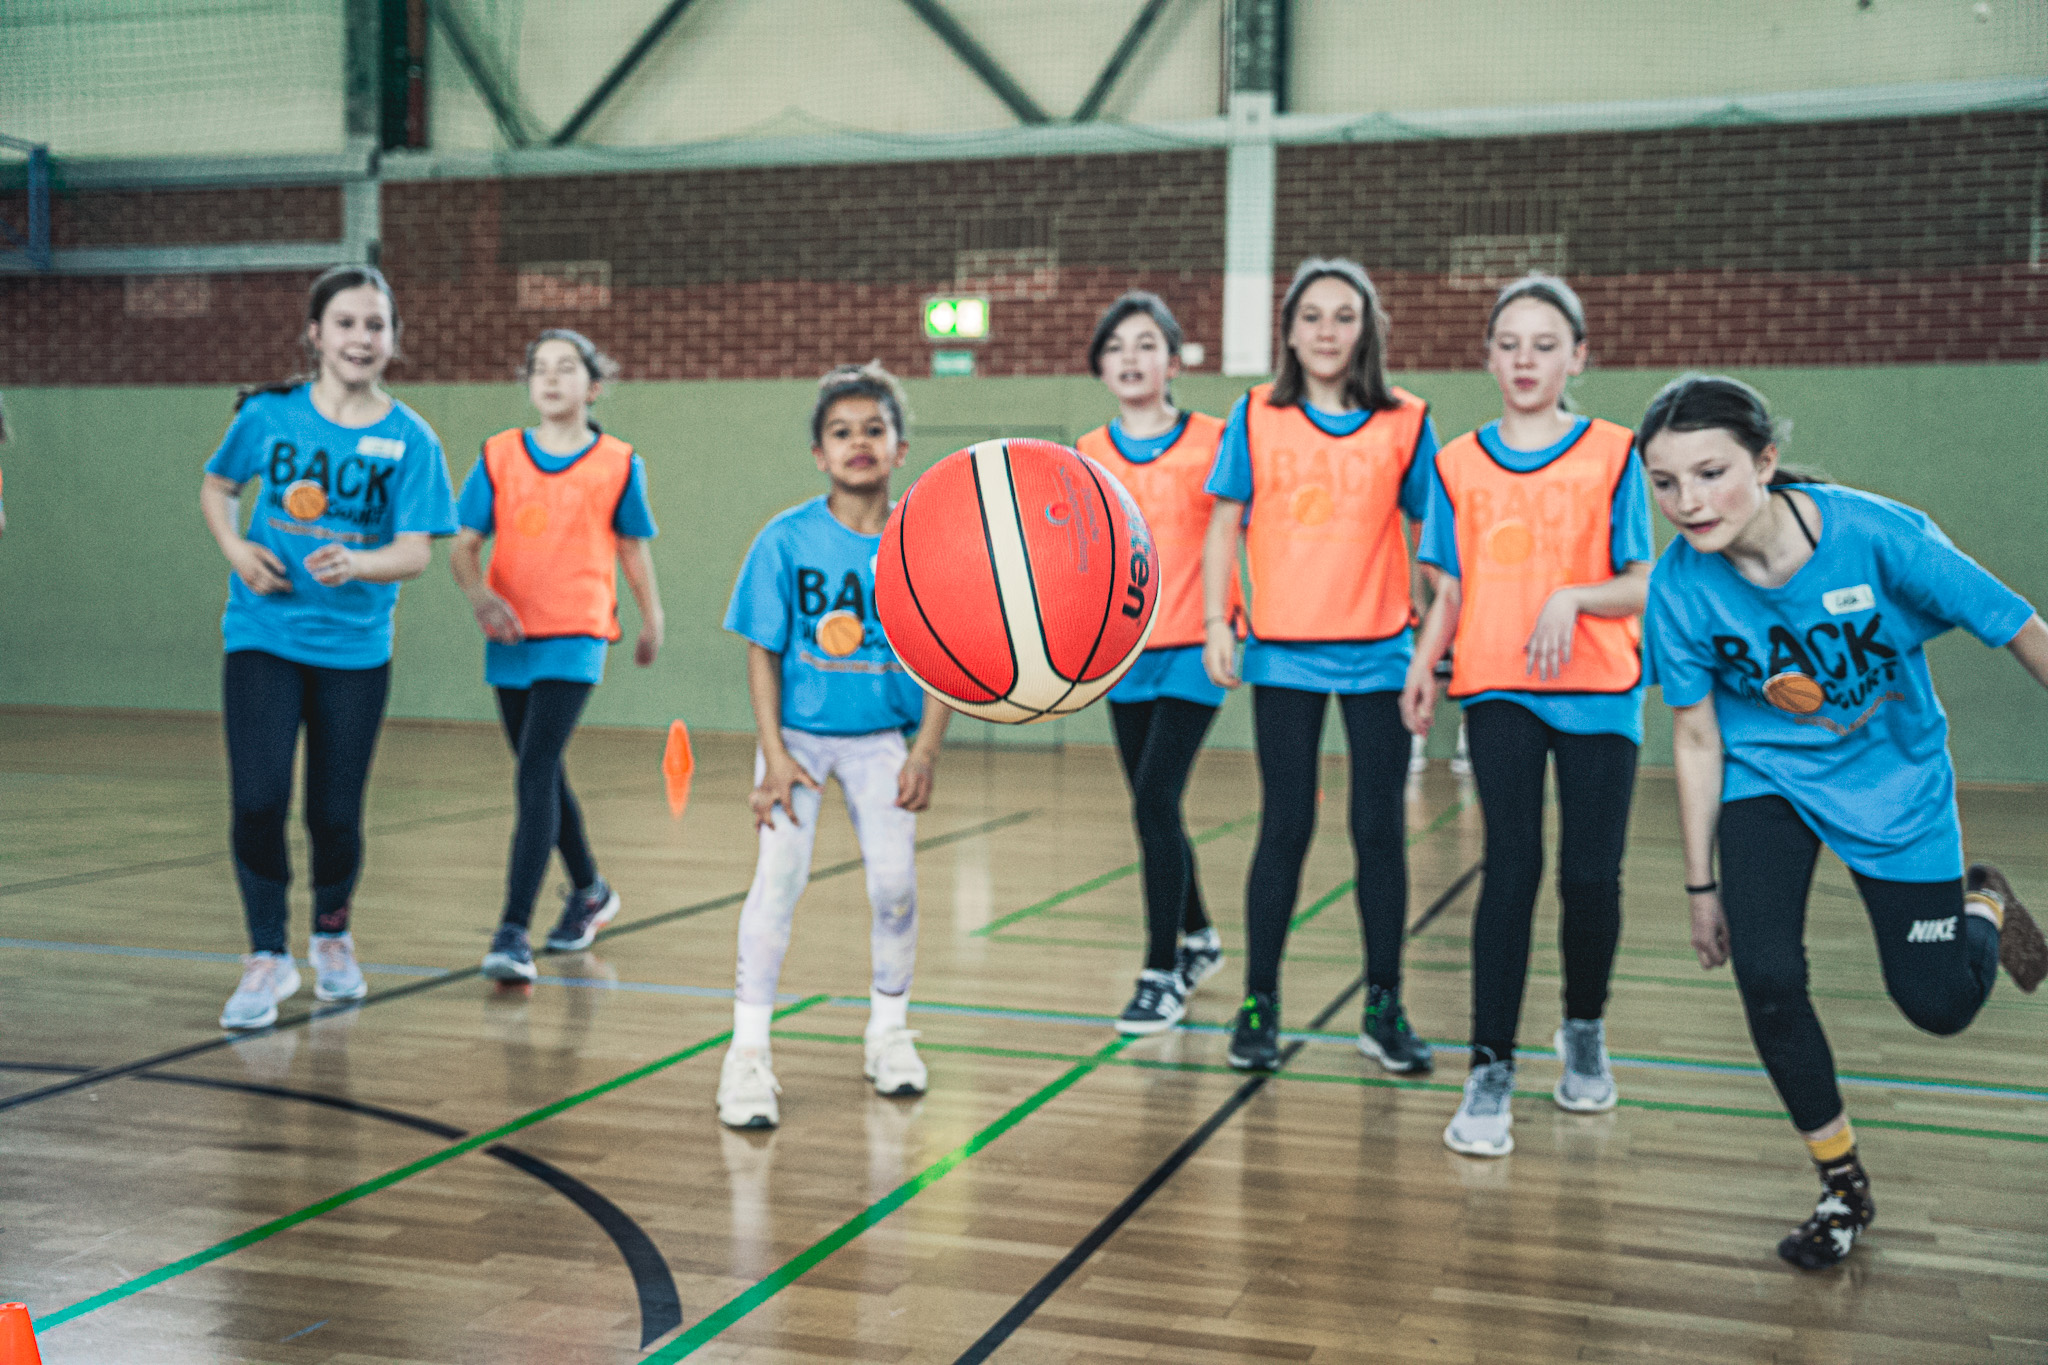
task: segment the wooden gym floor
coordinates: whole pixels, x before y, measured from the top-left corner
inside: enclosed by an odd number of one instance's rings
[[[548,959],[531,998],[495,995],[472,974],[496,915],[510,814],[510,760],[493,728],[391,725],[371,784],[369,857],[354,924],[373,993],[359,1008],[312,1008],[309,981],[276,1030],[230,1042],[214,1026],[244,944],[228,859],[222,746],[212,717],[18,710],[0,716],[0,1296],[30,1302],[47,1362],[403,1362],[860,1361],[2048,1361],[2048,1003],[2002,983],[1973,1029],[1951,1041],[1916,1034],[1884,997],[1866,924],[1840,864],[1823,864],[1809,934],[1820,999],[1875,1183],[1879,1222],[1845,1269],[1800,1275],[1772,1255],[1774,1240],[1810,1208],[1816,1183],[1753,1055],[1727,973],[1701,974],[1687,949],[1670,779],[1646,774],[1635,807],[1624,940],[1608,1019],[1624,1106],[1608,1116],[1567,1116],[1550,1104],[1557,954],[1539,946],[1528,996],[1516,1154],[1492,1163],[1455,1157],[1438,1140],[1463,1075],[1467,938],[1481,825],[1469,791],[1437,764],[1411,790],[1412,915],[1407,995],[1417,1029],[1445,1045],[1434,1078],[1395,1084],[1352,1049],[1359,957],[1342,830],[1342,768],[1334,765],[1284,980],[1285,1026],[1308,1031],[1281,1076],[1251,1085],[1221,1064],[1241,963],[1241,890],[1258,796],[1249,754],[1206,754],[1187,805],[1232,963],[1197,996],[1189,1029],[1120,1046],[1108,1025],[1139,966],[1138,886],[1123,787],[1109,751],[949,750],[921,836],[922,942],[913,1016],[933,1078],[923,1101],[882,1101],[861,1080],[868,914],[842,807],[832,798],[785,975],[777,1060],[785,1124],[771,1136],[722,1131],[710,1103],[729,1012],[735,918],[754,860],[743,796],[750,743],[704,736],[692,809],[673,825],[661,800],[657,734],[589,729],[574,742],[571,769],[624,914],[592,952]],[[1997,859],[2037,906],[2048,903],[2048,790],[1966,792],[1971,852]],[[1555,908],[1546,895],[1537,942],[1555,944]]]

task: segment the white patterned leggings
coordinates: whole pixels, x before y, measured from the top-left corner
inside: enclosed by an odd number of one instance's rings
[[[820,784],[836,777],[843,792],[865,867],[867,889],[872,908],[871,946],[873,990],[898,996],[908,991],[914,967],[917,928],[914,813],[897,807],[898,777],[907,755],[906,739],[895,729],[856,736],[817,735],[784,727],[781,737],[795,761]],[[797,824],[778,806],[771,825],[759,831],[758,869],[739,918],[736,998],[748,1005],[773,1005],[797,903],[809,879],[821,800],[820,792],[798,784],[792,794]],[[765,758],[757,752],[755,782],[765,773]]]

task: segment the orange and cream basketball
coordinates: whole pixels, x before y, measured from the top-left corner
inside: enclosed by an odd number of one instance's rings
[[[1818,710],[1825,700],[1821,687],[1811,676],[1795,671],[1786,671],[1774,675],[1764,683],[1765,697],[1774,705],[1783,710],[1797,714],[1810,714]]]
[[[285,510],[298,521],[316,521],[326,510],[328,503],[327,491],[317,482],[310,480],[299,480],[287,486],[282,497]]]

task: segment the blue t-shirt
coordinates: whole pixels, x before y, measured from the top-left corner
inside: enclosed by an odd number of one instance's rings
[[[1401,689],[1412,653],[1411,632],[1404,630],[1386,639],[1374,641],[1265,642],[1252,635],[1245,644],[1240,676],[1247,682],[1320,692],[1361,693]],[[1251,520],[1254,483],[1246,413],[1248,396],[1239,398],[1231,413],[1205,488],[1212,495],[1244,503],[1246,525]],[[1432,421],[1426,419],[1399,496],[1400,507],[1413,521],[1425,518],[1435,477],[1435,457],[1439,444]],[[1303,402],[1302,411],[1319,428],[1335,438],[1353,435],[1374,415],[1370,412],[1330,413]]]
[[[1220,708],[1226,692],[1209,680],[1202,663],[1202,646],[1192,645],[1145,650],[1107,696],[1114,703],[1140,703],[1171,697]],[[1148,464],[1159,458],[1181,438],[1189,421],[1185,412],[1169,430],[1156,436],[1143,438],[1128,436],[1117,417],[1108,426],[1108,434],[1120,454],[1133,464]]]
[[[291,578],[290,592],[259,596],[231,572],[222,632],[226,651],[260,650],[297,663],[343,669],[367,669],[390,661],[399,584],[352,581],[332,587],[319,584],[303,564],[307,556],[331,542],[366,551],[389,545],[397,534],[452,535],[456,528],[446,461],[438,437],[414,411],[396,400],[384,418],[366,428],[343,427],[324,418],[312,404],[309,384],[284,394],[258,393],[245,401],[205,471],[240,485],[262,480],[247,538],[276,554]],[[320,508],[314,516],[299,518],[287,510],[287,494],[299,484],[311,485],[297,497]]]
[[[485,679],[489,686],[523,689],[542,679],[599,684],[603,679],[608,641],[596,636],[560,636],[509,644],[485,641]],[[658,534],[646,493],[644,466],[639,454],[631,457],[629,480],[613,513],[613,531],[621,537],[650,540]],[[479,457],[466,479],[456,504],[460,526],[490,536],[495,527],[495,491],[485,459]],[[525,452],[541,472],[553,474],[566,470],[596,445],[596,438],[571,455],[552,455],[537,446],[532,429],[522,431]]]
[[[723,627],[782,657],[781,723],[788,728],[824,735],[855,735],[914,726],[923,714],[923,693],[892,651],[874,608],[874,567],[881,539],[850,530],[832,514],[823,495],[780,513],[756,536],[741,567]],[[818,641],[819,622],[847,614],[864,629],[859,645],[849,652],[831,654]]]
[[[1718,554],[1700,554],[1680,537],[1669,545],[1652,573],[1646,618],[1646,653],[1668,704],[1685,708],[1713,693],[1725,755],[1723,802],[1776,793],[1790,802],[1823,842],[1854,870],[1889,881],[1943,881],[1963,875],[1962,851],[1946,717],[1931,682],[1923,643],[1959,625],[1993,648],[2008,644],[2033,615],[2033,608],[1965,554],[1922,512],[1873,494],[1829,485],[1802,485],[1822,513],[1818,548],[1783,586],[1762,589],[1745,579]],[[1826,699],[1811,715],[1795,715],[1764,700],[1765,680],[1791,670],[1817,681]]]
[[[1626,693],[1541,692],[1516,690],[1484,691],[1462,700],[1465,705],[1504,699],[1525,707],[1553,729],[1576,734],[1614,733],[1642,743],[1642,701],[1647,682],[1641,682]],[[1612,499],[1610,518],[1611,565],[1617,574],[1632,562],[1651,562],[1655,553],[1647,488],[1639,458],[1630,456]],[[1418,558],[1461,578],[1455,511],[1440,479],[1434,482]],[[1527,451],[1508,446],[1500,436],[1498,420],[1474,433],[1485,452],[1505,469],[1525,474],[1547,467],[1576,443],[1590,424],[1590,418],[1579,417],[1565,437],[1541,450]]]

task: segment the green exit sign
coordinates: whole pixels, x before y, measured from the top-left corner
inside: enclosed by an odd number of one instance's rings
[[[984,296],[931,297],[924,302],[923,321],[925,335],[928,339],[944,341],[977,341],[987,338],[989,322],[989,300]]]

